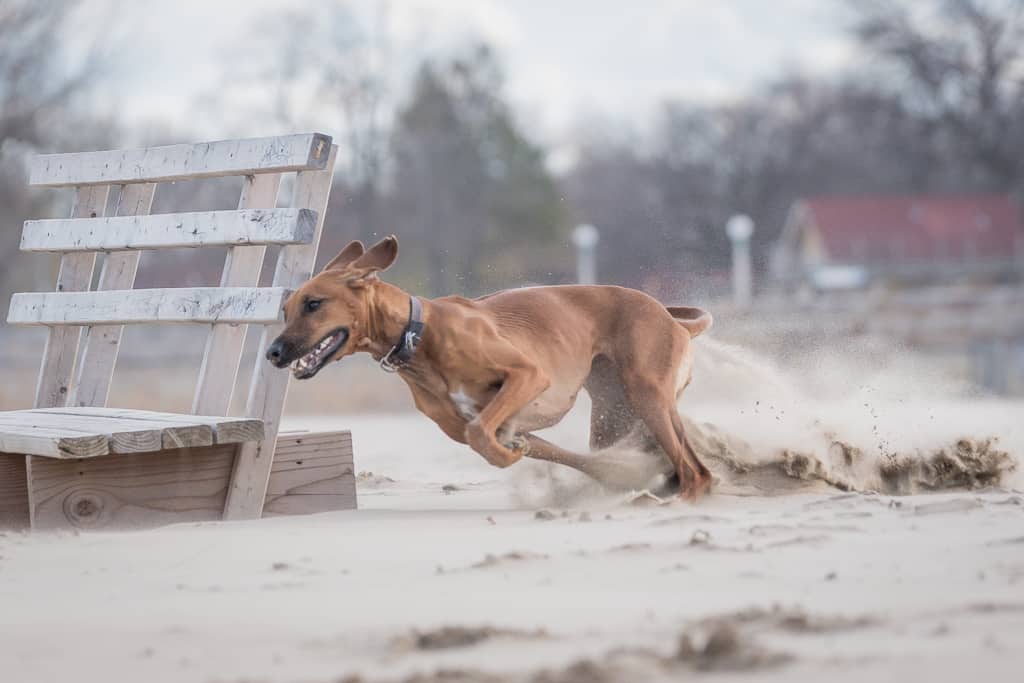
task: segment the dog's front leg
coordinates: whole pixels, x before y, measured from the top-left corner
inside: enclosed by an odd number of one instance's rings
[[[498,430],[514,415],[548,388],[550,381],[539,369],[532,365],[521,363],[508,370],[502,383],[502,387],[476,418],[469,422],[466,427],[466,439],[471,448],[485,458],[489,463],[498,467],[508,467],[522,458],[526,449],[522,447],[511,449],[500,443],[497,436]]]

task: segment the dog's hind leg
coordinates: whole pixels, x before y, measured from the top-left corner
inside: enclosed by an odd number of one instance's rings
[[[658,395],[656,385],[640,383],[643,388],[638,390],[638,408],[647,427],[665,452],[674,466],[680,482],[680,496],[692,499],[698,498],[709,488],[711,480],[710,472],[699,460],[689,443],[682,428],[682,423],[672,399],[672,394]]]
[[[599,450],[614,445],[633,432],[641,420],[626,395],[619,370],[610,360],[603,356],[597,356],[592,363],[591,371],[585,382],[584,386],[591,399],[590,446],[592,450]]]
[[[595,476],[588,469],[593,470],[594,459],[588,456],[572,452],[562,448],[540,437],[530,434],[522,434],[515,437],[525,442],[525,456],[535,459],[542,460],[570,467],[590,475]]]
[[[675,467],[680,483],[680,496],[692,499],[698,498],[710,487],[711,474],[701,462],[687,440],[682,420],[676,407],[676,401],[679,391],[679,372],[686,357],[688,339],[668,338],[661,341],[661,347],[650,346],[648,339],[638,340],[629,359],[631,366],[623,369],[622,377],[626,393],[635,411],[641,418]]]
[[[669,411],[671,421],[677,437],[685,453],[689,454],[692,464],[697,469],[697,476],[694,485],[695,489],[689,495],[695,499],[699,497],[709,490],[712,482],[712,475],[710,471],[699,459],[694,448],[688,439],[683,421],[674,404]],[[681,490],[681,495],[687,495],[687,490]]]
[[[532,434],[526,434],[516,437],[525,443],[525,453],[527,457],[570,467],[587,475],[608,489],[621,491],[653,488],[660,495],[675,488],[674,486],[666,486],[666,466],[671,467],[659,450],[653,458],[644,454],[632,452],[628,449],[619,454],[612,452],[584,455],[569,451]]]

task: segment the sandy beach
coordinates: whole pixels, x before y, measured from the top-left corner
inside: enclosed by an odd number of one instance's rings
[[[814,400],[799,383],[726,349],[708,345],[697,371],[720,382],[697,382],[682,402],[700,452],[717,475],[715,491],[696,505],[654,498],[623,487],[664,486],[663,464],[629,446],[594,456],[619,487],[602,487],[577,472],[526,460],[507,470],[495,470],[417,413],[290,418],[288,427],[345,426],[355,434],[360,510],[250,522],[190,524],[140,532],[0,534],[0,673],[11,683],[143,681],[249,682],[424,681],[659,681],[706,673],[722,680],[961,680],[967,676],[1009,681],[1024,668],[1024,502],[1018,465],[1024,444],[1020,402],[956,398],[901,381],[894,370]],[[548,436],[568,447],[586,447],[586,400]]]
[[[1024,498],[1007,483],[994,490],[901,496],[814,490],[777,496],[715,493],[698,504],[628,504],[629,494],[607,493],[556,506],[529,499],[549,471],[530,462],[520,473],[493,470],[460,448],[452,447],[419,415],[354,418],[356,433],[376,435],[357,444],[361,467],[359,511],[248,522],[184,525],[143,532],[80,534],[0,534],[0,668],[6,681],[311,681],[534,681],[674,680],[693,672],[772,680],[901,680],[909,676],[950,681],[973,675],[1005,680],[1024,665]]]

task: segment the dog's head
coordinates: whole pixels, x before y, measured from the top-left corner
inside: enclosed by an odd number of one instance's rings
[[[309,379],[331,361],[339,360],[357,350],[351,340],[359,340],[367,329],[372,291],[378,280],[377,273],[391,266],[399,254],[397,237],[389,236],[367,250],[358,239],[351,242],[318,274],[295,291],[284,304],[285,329],[267,350],[266,357],[276,367],[283,368],[293,364],[293,375],[299,379]]]

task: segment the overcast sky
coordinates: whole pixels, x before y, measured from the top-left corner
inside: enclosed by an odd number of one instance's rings
[[[842,34],[837,4],[831,0],[391,0],[387,5],[389,31],[405,52],[443,50],[478,35],[495,45],[507,68],[509,94],[519,112],[539,137],[556,143],[580,117],[618,118],[639,126],[665,98],[712,100],[728,98],[788,69],[816,73],[842,68],[851,53]],[[178,0],[174,2],[122,2],[117,4],[121,59],[103,99],[127,124],[140,127],[159,119],[207,135],[230,134],[198,114],[195,105],[198,95],[215,89],[231,54],[245,55],[232,47],[258,48],[261,36],[252,31],[254,20],[308,0]],[[360,11],[371,15],[380,5],[373,0],[354,0]],[[105,0],[86,0],[97,9]],[[411,64],[418,55],[404,55]]]

